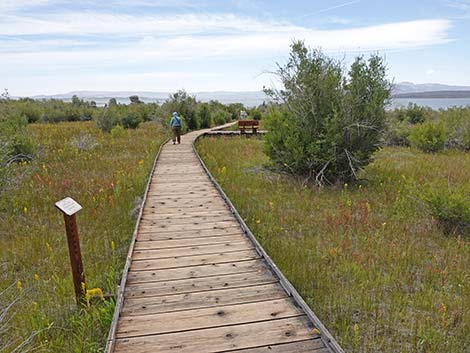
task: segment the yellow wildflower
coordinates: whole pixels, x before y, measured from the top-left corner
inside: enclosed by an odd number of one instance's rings
[[[256,222],[256,224],[260,224],[260,219],[257,219]]]
[[[353,330],[355,335],[358,335],[359,329],[359,327],[357,323],[355,325],[354,323]]]
[[[34,274],[34,280],[38,281],[39,279],[39,275],[38,274]]]
[[[319,335],[322,333],[316,328],[315,327],[312,331],[313,334]]]
[[[99,297],[103,302],[104,300],[104,296],[102,290],[99,288],[92,288],[94,289],[86,290],[86,292],[85,297],[87,305],[88,306],[90,306],[90,299],[94,297]]]
[[[25,207],[23,209],[24,214],[26,215],[28,213],[28,209],[29,208]]]
[[[115,251],[115,243],[112,239],[111,242],[111,250],[113,254]]]
[[[141,167],[144,163],[144,160],[139,160],[139,162],[138,162]]]
[[[21,292],[23,290],[22,285],[22,283],[19,279],[17,282],[17,289]]]

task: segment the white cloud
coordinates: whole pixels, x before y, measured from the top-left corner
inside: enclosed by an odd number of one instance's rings
[[[240,87],[248,80],[258,82],[252,78],[268,67],[249,65],[243,68],[243,74],[230,72],[222,78],[218,76],[207,79],[208,75],[179,77],[175,73],[178,65],[190,68],[195,61],[204,62],[206,58],[212,63],[218,60],[224,68],[240,59],[250,58],[254,60],[269,57],[272,63],[281,56],[286,55],[293,39],[304,39],[307,45],[335,52],[348,52],[407,49],[446,43],[452,40],[449,36],[449,30],[453,23],[447,20],[422,20],[331,30],[323,30],[295,25],[284,21],[264,20],[231,14],[149,15],[145,16],[108,14],[94,12],[76,13],[62,13],[44,14],[33,17],[6,14],[0,15],[0,87],[19,87],[26,74],[32,80],[49,75],[66,86],[67,82],[76,83],[76,88],[89,88],[95,85],[85,85],[84,77],[106,80],[108,87],[127,82],[171,82],[171,77],[163,77],[165,69],[182,82],[205,85],[201,89],[210,89],[209,85],[227,83]],[[147,72],[154,72],[148,68],[159,67],[159,76],[132,74],[137,66]],[[97,72],[109,73],[112,69],[116,73],[107,75],[96,75]],[[32,0],[37,3],[53,0]]]
[[[28,8],[45,5],[52,3],[57,2],[57,0],[1,0],[0,3],[0,12],[2,12],[11,11],[11,12],[23,9]]]
[[[435,72],[435,70],[433,69],[430,69],[426,70],[426,75],[430,76],[434,74]]]
[[[454,8],[465,11],[470,11],[470,1],[468,0],[455,0],[453,1],[449,1],[447,2],[448,6]]]

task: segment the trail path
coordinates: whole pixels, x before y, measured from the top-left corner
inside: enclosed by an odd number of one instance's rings
[[[309,314],[289,291],[290,285],[276,274],[276,270],[257,243],[250,237],[201,164],[193,148],[194,140],[208,130],[202,130],[183,135],[181,145],[174,145],[170,142],[163,146],[151,178],[135,236],[130,250],[106,352],[169,352],[188,353],[221,352],[268,353],[287,352],[297,353],[308,352],[324,353],[341,351],[324,327]]]

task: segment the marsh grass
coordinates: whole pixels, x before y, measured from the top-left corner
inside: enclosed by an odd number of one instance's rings
[[[98,130],[93,122],[70,122],[55,124],[33,124],[28,126],[28,132],[38,146],[38,154],[31,163],[20,163],[13,173],[23,176],[19,186],[7,191],[0,200],[0,290],[10,288],[1,298],[0,309],[16,299],[14,315],[10,316],[7,327],[10,338],[16,342],[22,342],[33,333],[37,332],[29,347],[38,351],[69,352],[102,352],[114,309],[114,300],[95,300],[96,304],[78,308],[75,303],[68,251],[62,215],[54,206],[55,202],[67,196],[76,200],[84,207],[77,215],[85,273],[88,288],[99,288],[106,294],[115,294],[136,220],[133,212],[135,199],[143,194],[149,173],[158,148],[164,139],[164,134],[155,124],[145,123],[135,130],[127,130],[115,137]],[[10,287],[13,282],[14,290]]]
[[[452,185],[470,190],[470,154],[456,151],[448,151],[438,154],[426,154],[410,148],[386,148],[378,152],[374,163],[368,166],[362,180],[354,185],[319,188],[306,186],[301,181],[274,172],[265,167],[270,162],[262,150],[262,139],[231,138],[202,138],[197,146],[205,162],[268,253],[347,352],[447,352],[464,353],[470,346],[470,291],[468,285],[470,278],[470,246],[466,237],[446,235],[423,205],[421,195],[436,185]]]

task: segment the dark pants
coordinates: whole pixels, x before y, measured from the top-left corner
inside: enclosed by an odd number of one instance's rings
[[[173,136],[172,140],[174,144],[176,140],[177,141],[179,145],[181,142],[181,127],[179,126],[172,128]]]

